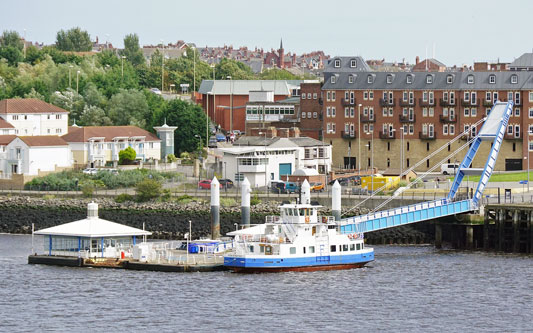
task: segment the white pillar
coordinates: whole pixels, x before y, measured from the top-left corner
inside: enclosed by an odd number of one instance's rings
[[[334,185],[332,187],[332,213],[335,218],[336,221],[339,221],[341,217],[341,186],[338,181],[335,181]]]
[[[246,227],[250,225],[250,198],[251,188],[250,183],[247,178],[244,178],[244,179],[241,186],[241,225]]]
[[[302,203],[305,204],[310,204],[311,198],[310,189],[310,185],[306,178],[302,184],[301,188],[302,198]]]
[[[215,176],[211,183],[211,235],[212,239],[218,239],[220,236],[220,200],[219,196],[220,192],[220,184]]]

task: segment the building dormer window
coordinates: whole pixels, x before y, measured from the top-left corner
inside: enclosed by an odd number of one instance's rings
[[[474,76],[472,75],[468,75],[467,79],[467,83],[470,84],[474,84]]]
[[[354,83],[354,76],[353,75],[349,75],[348,80],[349,83],[352,84]]]
[[[340,59],[335,59],[334,62],[334,67],[336,68],[340,68],[341,64],[341,63]]]
[[[409,74],[408,76],[407,74],[406,81],[407,84],[411,84],[413,81],[413,76]]]
[[[513,74],[511,77],[511,83],[513,84],[517,84],[518,82],[518,78],[516,74]]]
[[[447,84],[452,84],[453,82],[453,75],[447,75],[447,79],[446,80]]]
[[[496,76],[494,75],[490,75],[489,78],[489,83],[491,84],[495,84],[496,82]]]
[[[387,77],[387,84],[391,84],[393,82],[393,78],[394,78],[392,74],[388,74]]]
[[[433,82],[433,76],[431,75],[427,75],[426,78],[426,83],[428,84],[432,84]]]
[[[368,75],[367,78],[367,83],[372,84],[373,82],[373,77],[372,75]]]
[[[336,76],[334,75],[332,75],[330,79],[330,82],[333,84],[337,83],[336,82]]]
[[[350,62],[350,66],[351,68],[355,68],[357,67],[357,63],[355,59],[352,59]]]

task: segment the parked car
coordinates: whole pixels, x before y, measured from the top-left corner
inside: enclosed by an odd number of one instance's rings
[[[221,133],[217,133],[216,136],[216,141],[219,142],[224,142],[226,141],[226,137],[225,135]]]
[[[295,193],[299,191],[300,189],[299,185],[297,183],[293,182],[286,182],[285,185],[285,189],[287,193]]]
[[[82,171],[83,175],[84,174],[94,175],[98,173],[99,169],[97,168],[87,168]]]
[[[274,193],[278,193],[278,194],[282,193],[286,193],[285,182],[283,181],[271,181],[270,186],[271,191]]]
[[[208,147],[211,148],[217,148],[217,140],[216,136],[211,136],[208,143]]]
[[[324,189],[324,184],[320,182],[314,182],[310,183],[310,190],[313,192],[322,192]]]
[[[361,183],[361,177],[356,175],[352,176],[345,178],[352,183],[354,184],[352,185],[360,185]]]
[[[201,189],[210,189],[211,184],[211,180],[202,180],[198,182],[198,188]],[[222,184],[219,184],[220,188],[222,188]]]
[[[447,164],[447,163],[441,165],[441,171],[444,175],[455,174],[457,171],[459,167],[459,164]]]
[[[234,184],[232,180],[228,179],[220,179],[219,181],[221,185],[222,189],[223,188],[229,189],[234,187]]]
[[[333,180],[328,183],[330,185],[332,185],[336,182],[334,181],[338,181],[341,186],[345,186],[349,185],[350,181],[348,178],[344,177],[340,177]]]
[[[155,94],[157,95],[161,95],[162,94],[160,90],[157,88],[151,88],[150,91]]]

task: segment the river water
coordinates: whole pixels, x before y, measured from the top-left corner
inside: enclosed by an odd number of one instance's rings
[[[0,332],[75,331],[102,332],[151,331],[164,332],[209,331],[253,332],[258,331],[306,332],[315,331],[408,331],[412,332],[451,331],[533,331],[533,258],[527,256],[490,254],[477,252],[436,251],[433,247],[393,246],[375,246],[376,260],[365,268],[340,271],[242,275],[226,272],[198,273],[167,273],[85,268],[70,268],[27,264],[27,256],[31,249],[31,235],[0,235]]]

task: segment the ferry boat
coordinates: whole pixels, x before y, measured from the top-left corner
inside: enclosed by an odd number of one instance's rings
[[[224,266],[235,272],[251,273],[260,272],[307,271],[346,269],[362,267],[369,262],[374,260],[374,249],[365,247],[363,232],[358,232],[347,234],[341,233],[340,224],[331,216],[318,216],[318,210],[319,206],[307,204],[294,203],[280,205],[280,216],[266,216],[266,223],[228,233],[234,237],[234,248],[224,256]]]

